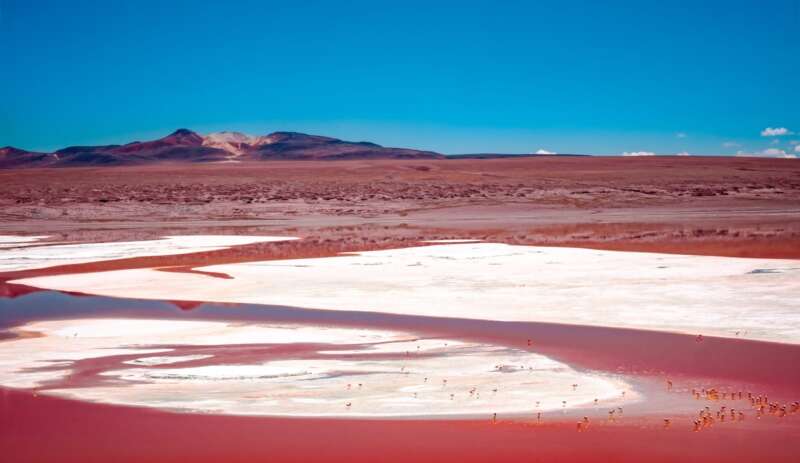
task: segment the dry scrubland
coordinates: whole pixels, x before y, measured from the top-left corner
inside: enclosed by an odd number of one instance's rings
[[[138,239],[157,233],[176,231],[246,233],[289,232],[308,237],[318,245],[343,250],[435,238],[474,237],[514,243],[551,244],[662,251],[772,257],[800,257],[800,162],[795,160],[739,158],[575,158],[545,157],[485,160],[285,161],[232,164],[160,165],[141,167],[32,169],[0,172],[0,231],[50,233],[53,240]]]

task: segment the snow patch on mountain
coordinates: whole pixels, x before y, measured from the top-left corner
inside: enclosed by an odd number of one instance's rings
[[[203,146],[221,149],[230,153],[232,159],[246,154],[248,150],[260,146],[272,143],[274,141],[268,136],[251,136],[240,132],[230,131],[223,131],[219,132],[210,133],[203,137]]]

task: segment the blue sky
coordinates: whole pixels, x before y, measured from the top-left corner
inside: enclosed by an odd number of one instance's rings
[[[259,134],[279,130],[293,130],[450,153],[551,151],[602,154],[633,152],[720,154],[774,150],[794,153],[797,135],[761,136],[767,127],[800,131],[800,1],[617,2],[447,2],[309,1],[305,2],[139,1],[133,2],[0,0],[0,144],[44,151],[75,144],[117,143],[162,136],[181,126],[199,131],[236,130]]]

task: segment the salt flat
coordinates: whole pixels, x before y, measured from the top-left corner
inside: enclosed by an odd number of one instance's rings
[[[4,248],[17,247],[21,247],[33,245],[37,244],[37,240],[38,241],[48,237],[46,236],[27,236],[5,235],[0,235],[0,249]]]
[[[533,321],[657,330],[791,343],[800,343],[800,260],[739,258],[605,251],[570,248],[520,246],[491,243],[457,243],[348,254],[337,257],[240,263],[204,267],[199,270],[229,274],[233,279],[222,279],[196,274],[141,269],[21,279],[15,282],[42,288],[77,291],[108,296],[156,299],[178,299],[268,304],[332,310],[363,311],[413,315],[511,321]]]
[[[59,265],[75,264],[145,256],[174,255],[216,250],[232,246],[264,242],[290,240],[295,238],[285,237],[223,235],[176,235],[154,240],[119,242],[68,244],[19,248],[0,250],[0,272],[36,269]],[[15,246],[21,244],[35,244],[39,237],[0,236],[0,248]]]
[[[86,319],[30,323],[16,330],[30,336],[0,343],[0,385],[21,388],[48,386],[43,392],[81,400],[199,412],[251,415],[344,416],[490,415],[494,413],[530,413],[599,403],[605,405],[621,403],[637,399],[627,383],[613,376],[578,371],[539,354],[497,346],[446,339],[423,339],[405,332],[283,324],[247,324],[219,322],[127,319]],[[250,353],[269,346],[306,344],[318,346],[298,354],[290,350],[264,358],[225,360],[230,346],[248,346]],[[85,372],[74,364],[84,358],[103,362],[99,376],[85,384],[68,384],[71,375],[84,376]],[[203,355],[187,355],[179,350],[206,346]],[[203,365],[180,365],[202,359]],[[127,360],[110,358],[125,355]],[[98,363],[88,369],[96,372]]]

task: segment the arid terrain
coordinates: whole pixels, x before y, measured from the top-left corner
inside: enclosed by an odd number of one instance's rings
[[[513,159],[306,161],[285,161],[214,164],[164,164],[122,167],[0,170],[0,232],[49,234],[51,241],[138,239],[169,231],[245,233],[290,232],[340,250],[417,240],[473,237],[511,243],[572,246],[737,256],[800,257],[800,164],[793,160],[748,158],[678,157],[627,158],[542,156]]]
[[[421,449],[414,461],[731,461],[792,461],[797,452],[786,444],[798,436],[798,352],[794,294],[800,249],[800,164],[795,160],[747,158],[532,156],[526,158],[304,161],[278,161],[0,170],[0,175],[0,362],[0,442],[17,461],[244,461],[407,461],[409,444]],[[596,252],[573,248],[656,252],[676,255]]]

